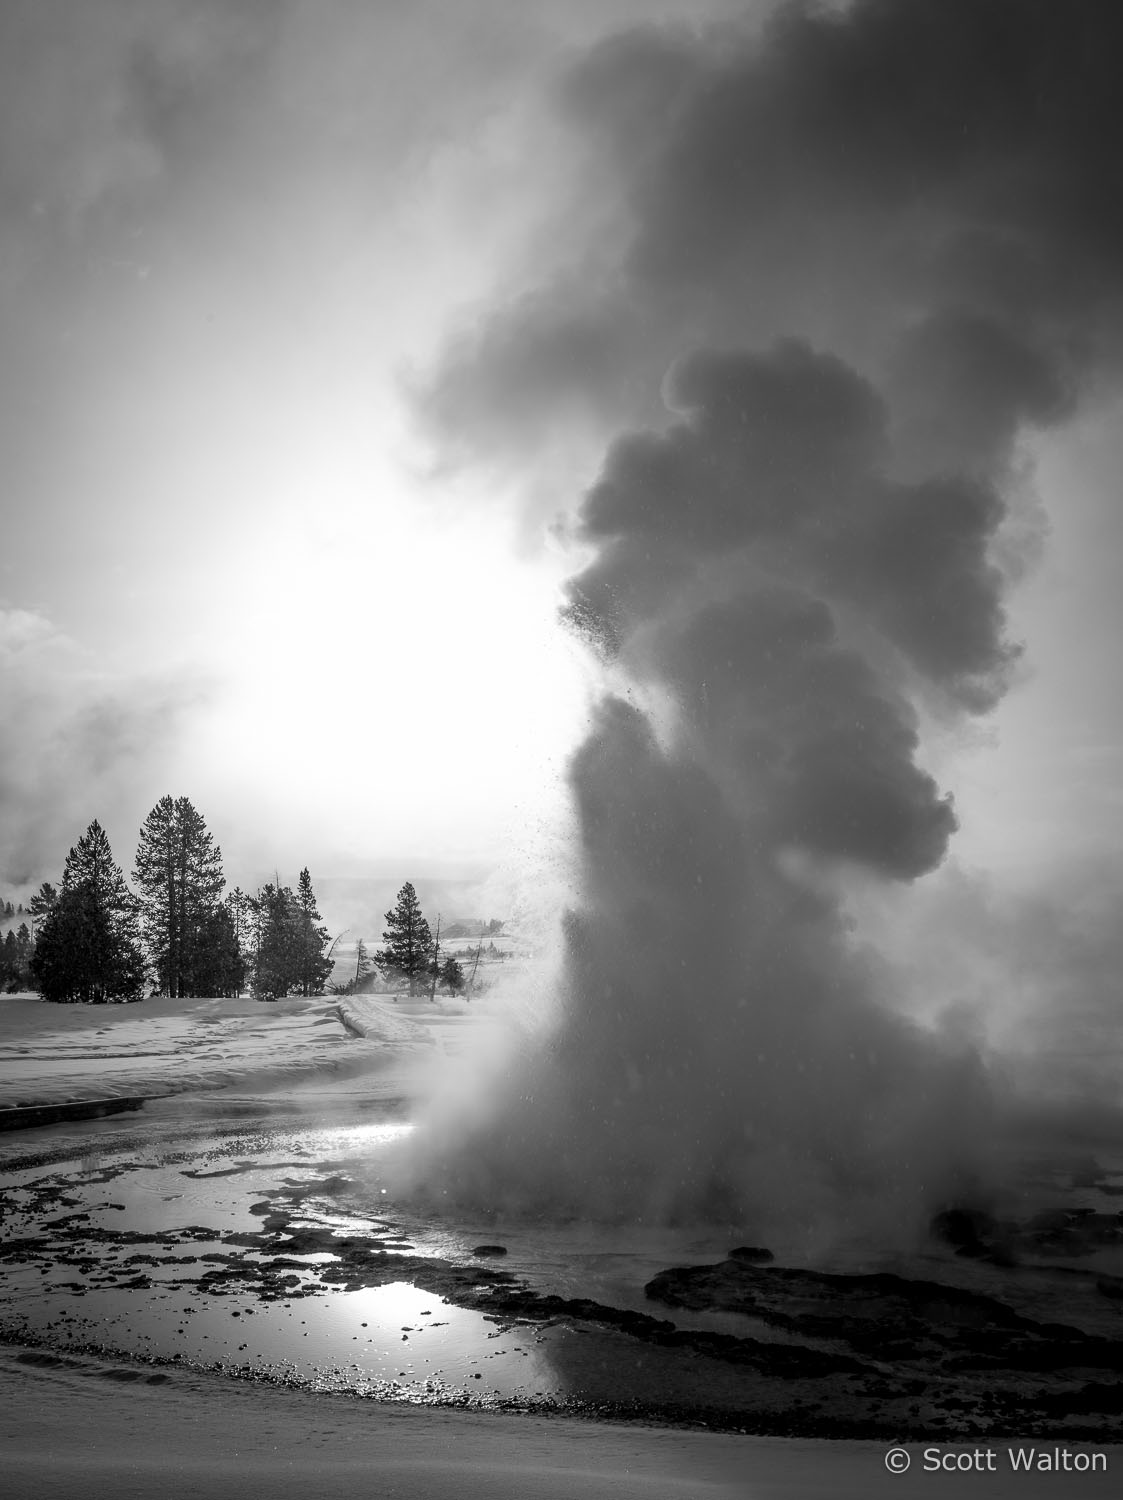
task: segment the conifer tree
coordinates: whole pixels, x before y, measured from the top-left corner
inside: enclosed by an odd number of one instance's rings
[[[10,928],[0,945],[0,987],[11,993],[16,993],[20,987],[19,976],[19,953],[15,932]]]
[[[290,888],[267,882],[254,897],[259,926],[259,935],[253,974],[253,991],[260,1000],[272,1001],[287,995],[300,986],[304,958],[302,941],[303,914]]]
[[[204,913],[197,924],[195,954],[190,974],[190,994],[233,998],[240,993],[245,980],[246,966],[239,944],[231,911],[226,904],[217,904]]]
[[[61,888],[43,919],[28,966],[45,999],[54,1001],[100,1003],[117,1000],[130,1001],[142,998],[147,971],[139,936],[138,904],[126,885],[104,831],[96,819],[67,855]]]
[[[96,904],[106,912],[115,938],[127,946],[141,951],[139,903],[126,884],[122,869],[115,861],[107,835],[98,820],[94,818],[85,833],[68,852],[65,862],[59,897],[80,886],[88,887]]]
[[[66,855],[61,889],[65,891],[82,883],[91,886],[98,900],[109,910],[136,919],[137,902],[126,885],[122,871],[114,859],[108,837],[98,821],[94,819],[85,833]]]
[[[322,926],[308,869],[303,869],[299,878],[297,893],[278,883],[266,883],[247,903],[255,929],[255,942],[252,968],[254,993],[262,1000],[272,1000],[295,993],[307,996],[322,993],[334,965],[326,950],[330,944],[326,928]]]
[[[334,965],[326,955],[330,940],[327,928],[323,926],[312,885],[309,870],[306,866],[300,873],[298,880],[297,900],[300,916],[299,949],[300,953],[300,971],[299,978],[302,994],[306,996],[321,993]]]
[[[147,972],[141,947],[121,932],[93,883],[83,881],[65,886],[44,922],[31,957],[31,972],[44,999],[57,1002],[104,1003],[141,1000]]]
[[[354,975],[349,987],[354,992],[358,992],[363,981],[372,970],[372,963],[364,941],[361,937],[357,940],[356,951],[356,963]]]
[[[201,974],[212,966],[205,952],[206,932],[213,927],[213,913],[219,903],[225,882],[221,862],[221,853],[200,814],[187,797],[165,796],[156,804],[141,827],[133,878],[140,889],[148,944],[162,991],[171,997],[200,995]]]
[[[243,984],[246,975],[252,970],[255,956],[258,929],[254,909],[254,899],[236,886],[225,898],[225,906],[230,916],[232,928],[242,968]]]
[[[441,982],[452,996],[458,994],[463,990],[465,983],[463,968],[456,958],[451,956],[446,959],[440,971]]]
[[[46,917],[57,898],[57,890],[48,882],[44,882],[30,900],[29,907],[33,930]]]
[[[431,931],[423,915],[412,883],[406,882],[399,892],[395,908],[385,914],[386,928],[383,934],[383,940],[386,946],[375,954],[375,961],[381,967],[390,969],[404,976],[409,981],[409,994],[416,995],[420,978],[427,972],[433,943]]]
[[[30,931],[26,923],[21,923],[16,933],[16,954],[19,978],[22,984],[26,984],[30,976],[30,961],[33,951],[33,942]]]

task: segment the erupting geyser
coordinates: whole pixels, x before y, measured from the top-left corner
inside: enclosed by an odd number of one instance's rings
[[[675,367],[667,399],[679,416],[667,432],[620,439],[581,511],[582,530],[600,554],[572,584],[570,613],[648,708],[609,694],[571,768],[581,847],[582,908],[567,919],[563,1026],[541,1057],[520,1060],[501,1110],[455,1165],[459,1188],[487,1176],[492,1196],[588,1213],[768,1224],[883,1206],[898,1220],[969,1186],[986,1102],[978,1065],[894,1018],[874,965],[848,940],[838,894],[849,866],[908,881],[939,863],[955,821],[950,805],[914,760],[918,740],[905,687],[923,677],[971,700],[989,696],[1008,658],[986,545],[1003,507],[977,483],[899,484],[885,479],[884,413],[873,389],[839,362],[792,343],[765,355],[700,355]]]
[[[572,767],[581,896],[566,925],[559,1028],[490,1087],[487,1115],[420,1138],[437,1190],[478,1203],[631,1218],[805,1225],[856,1218],[908,1226],[971,1190],[983,1163],[989,1102],[984,1067],[971,1050],[898,1016],[890,971],[847,930],[845,896],[850,881],[913,882],[941,863],[956,825],[952,804],[923,766],[921,714],[948,726],[995,706],[1018,653],[1005,636],[1002,571],[1026,517],[1007,527],[1020,431],[1062,419],[1103,357],[1118,313],[1123,220],[1101,192],[1104,121],[1118,112],[1118,91],[1102,65],[1104,9],[987,0],[864,0],[839,11],[789,4],[764,31],[637,31],[604,44],[575,69],[563,97],[600,148],[592,188],[614,194],[567,266],[552,265],[451,355],[430,398],[444,428],[532,466],[526,446],[552,409],[609,437],[607,454],[578,514],[577,533],[592,558],[570,585],[566,616],[604,661],[605,693]]]

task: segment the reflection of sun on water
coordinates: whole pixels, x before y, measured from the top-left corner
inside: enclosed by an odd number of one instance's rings
[[[351,1374],[421,1390],[426,1387],[457,1388],[472,1396],[515,1395],[529,1390],[537,1393],[555,1384],[542,1332],[533,1327],[504,1325],[474,1310],[457,1307],[441,1297],[403,1281],[346,1293],[317,1304],[319,1357],[351,1359]]]
[[[371,1336],[380,1331],[420,1331],[424,1328],[439,1326],[453,1309],[442,1299],[407,1282],[401,1281],[348,1293],[346,1313],[348,1320],[359,1318],[363,1326],[370,1324]],[[422,1319],[439,1321],[422,1324]]]
[[[329,1124],[317,1128],[317,1140],[322,1143],[322,1148],[329,1158],[338,1152],[363,1153],[374,1149],[388,1147],[410,1135],[415,1127],[409,1123],[372,1123],[360,1125],[333,1126]]]

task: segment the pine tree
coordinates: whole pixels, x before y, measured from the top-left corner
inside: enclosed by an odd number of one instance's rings
[[[395,908],[385,914],[386,928],[383,934],[384,948],[376,952],[375,959],[379,966],[395,971],[408,979],[410,996],[416,995],[419,979],[427,972],[433,941],[429,925],[423,915],[412,883],[406,882],[399,892]]]
[[[464,989],[465,979],[463,969],[455,957],[448,957],[440,971],[441,982],[451,995],[457,995]]]
[[[225,898],[225,907],[229,913],[235,940],[242,967],[242,983],[253,968],[256,949],[256,940],[258,935],[253,898],[236,886]]]
[[[32,918],[33,931],[50,911],[57,897],[57,890],[48,882],[44,882],[39,889],[31,899],[29,905],[29,913]]]
[[[26,923],[21,923],[16,934],[16,955],[18,980],[21,988],[27,987],[31,979],[30,962],[34,948],[34,943],[29,929]]]
[[[94,880],[63,879],[63,888],[42,925],[30,962],[31,973],[46,1001],[104,1003],[111,1001],[133,1001],[142,998],[147,969],[141,947],[105,899],[105,893]]]
[[[325,954],[331,939],[322,923],[311,881],[309,870],[306,866],[300,873],[298,880],[297,899],[300,915],[300,984],[302,994],[306,996],[322,993],[326,982],[332,971],[333,963]]]
[[[85,833],[69,851],[65,861],[60,893],[51,907],[51,913],[56,909],[63,895],[80,887],[87,887],[90,898],[105,913],[112,936],[113,957],[107,960],[106,974],[132,975],[134,955],[139,955],[143,971],[143,953],[140,930],[139,903],[127,886],[121,869],[114,859],[108,837],[98,820],[94,819]],[[139,998],[130,989],[128,998]],[[109,994],[104,998],[125,998]]]
[[[361,937],[357,940],[356,953],[356,963],[354,976],[349,987],[353,992],[358,992],[363,981],[372,970],[372,963],[364,941]]]
[[[253,974],[253,991],[260,1000],[272,1001],[287,995],[301,986],[305,957],[303,940],[304,914],[290,888],[267,882],[258,892],[254,899],[259,926],[259,934]]]
[[[246,964],[242,954],[231,912],[227,904],[218,904],[203,914],[196,928],[195,956],[189,976],[189,994],[235,998],[241,991],[246,976]]]
[[[122,871],[114,859],[108,837],[98,821],[94,819],[85,833],[69,851],[66,858],[62,882],[63,892],[80,884],[90,885],[96,897],[107,910],[135,917],[138,903],[127,888]]]
[[[15,932],[10,929],[0,945],[0,987],[10,993],[16,993],[20,987],[19,978],[19,953]]]
[[[66,857],[61,888],[56,894],[46,882],[38,894],[47,907],[29,961],[29,970],[46,999],[103,1003],[116,1000],[132,1001],[142,998],[147,973],[139,932],[138,903],[128,888],[104,830],[96,818]]]
[[[187,797],[164,796],[151,811],[141,829],[133,877],[140,889],[148,943],[162,991],[172,997],[200,994],[200,975],[213,966],[204,951],[207,931],[213,929],[213,914],[219,903],[225,882],[221,862],[221,853],[203,819]]]

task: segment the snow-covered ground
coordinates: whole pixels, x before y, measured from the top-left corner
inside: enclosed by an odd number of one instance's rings
[[[318,997],[262,1003],[247,999],[170,999],[160,996],[129,1006],[48,1005],[35,997],[0,997],[0,1107],[134,1096],[149,1097],[242,1085],[263,1089],[292,1084],[320,1073],[348,1076],[383,1072],[429,1050],[433,1044],[433,1031],[387,997],[367,995],[340,999]]]
[[[469,1413],[385,1406],[240,1383],[189,1371],[162,1372],[153,1379],[145,1370],[81,1357],[55,1358],[0,1349],[0,1447],[3,1451],[4,1493],[14,1500],[73,1500],[74,1496],[180,1500],[372,1500],[389,1496],[407,1500],[559,1500],[643,1497],[647,1500],[736,1500],[781,1496],[869,1494],[881,1490],[792,1489],[791,1479],[811,1476],[821,1465],[809,1443],[791,1455],[783,1443],[708,1434],[492,1414],[483,1421]],[[877,1484],[878,1459],[870,1452],[847,1455],[844,1467]]]
[[[1113,1493],[1110,1475],[1123,1461],[1123,1449],[1107,1447],[1096,1450],[1107,1471],[1076,1474],[1011,1470],[1010,1449],[1053,1455],[1054,1445],[1013,1441],[893,1448],[888,1442],[789,1440],[587,1421],[390,1406],[231,1381],[191,1370],[148,1372],[102,1359],[0,1349],[0,1430],[5,1492],[16,1500],[70,1500],[77,1495],[125,1500],[282,1500],[349,1500],[392,1496],[399,1500],[680,1500],[946,1500],[964,1494],[1001,1500]],[[890,1451],[909,1457],[907,1472],[886,1463]]]

